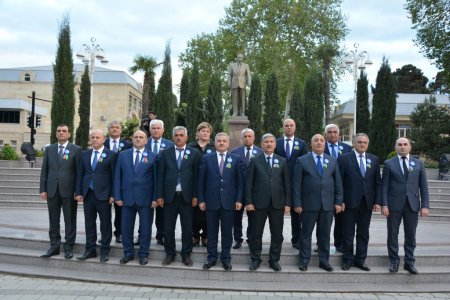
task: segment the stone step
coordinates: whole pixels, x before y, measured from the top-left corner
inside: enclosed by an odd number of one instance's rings
[[[38,184],[34,186],[9,186],[4,183],[6,182],[0,182],[0,191],[3,193],[7,194],[12,193],[14,194],[19,193],[30,194],[34,194],[38,195],[39,193],[39,184]]]
[[[39,177],[36,177],[36,180],[13,180],[9,179],[1,180],[0,183],[2,186],[15,187],[21,187],[19,188],[26,187],[32,187],[39,188],[40,180],[39,182]]]
[[[39,183],[40,178],[40,174],[0,174],[0,182],[3,182],[3,180],[25,180],[38,181]]]
[[[17,161],[5,160],[0,160],[0,168],[30,168],[31,166],[31,164],[23,158],[21,158],[21,159]],[[36,158],[36,162],[34,164],[34,168],[38,167],[40,168],[42,164],[42,159],[44,158]]]
[[[20,193],[22,192],[16,193],[8,193],[0,192],[0,201],[5,200],[10,200],[14,199],[24,201],[33,201],[40,200],[39,193]]]
[[[435,209],[431,208],[429,216],[422,220],[425,220],[431,222],[439,222],[450,223],[450,215],[448,215],[448,211],[446,210]],[[387,219],[380,213],[375,213],[375,211],[372,215],[372,219],[380,220]]]
[[[434,200],[446,200],[450,201],[450,194],[438,193],[432,193],[430,190],[429,195],[431,201],[431,199]]]
[[[2,175],[7,174],[5,175],[12,174],[27,174],[27,175],[31,174],[36,175],[34,174],[40,175],[41,169],[39,168],[8,168],[0,167],[0,174]]]
[[[433,187],[429,186],[429,193],[447,194],[450,194],[450,182],[449,182],[447,187]]]
[[[448,188],[450,185],[450,181],[434,180],[428,180],[428,184],[429,188],[431,187],[435,188],[439,187],[444,188]]]
[[[440,207],[450,208],[450,199],[446,199],[444,200],[430,200],[430,206],[431,208]]]

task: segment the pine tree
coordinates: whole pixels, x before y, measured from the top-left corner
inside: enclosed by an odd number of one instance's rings
[[[324,102],[322,76],[320,71],[313,70],[309,71],[305,79],[304,94],[303,102],[301,106],[302,109],[301,128],[302,135],[305,141],[310,141],[311,137],[319,133],[323,133],[324,117]]]
[[[278,83],[277,78],[275,73],[271,73],[267,81],[264,102],[263,127],[264,133],[271,133],[276,136],[278,135],[282,127],[282,123],[280,115],[280,103],[278,91]]]
[[[128,70],[132,73],[130,74],[134,74],[139,71],[144,72],[144,76],[142,98],[142,116],[147,116],[149,111],[149,107],[153,105],[155,85],[154,80],[155,73],[154,69],[159,65],[156,61],[156,59],[152,57],[143,55],[136,55],[133,61],[133,66]]]
[[[356,123],[357,133],[368,133],[369,131],[370,118],[369,105],[368,81],[367,76],[363,70],[361,70],[360,77],[357,82],[357,108]]]
[[[58,124],[66,124],[72,134],[74,129],[75,99],[74,91],[75,85],[73,70],[73,65],[71,44],[70,19],[68,14],[66,14],[59,26],[58,43],[58,47],[54,65],[53,64],[54,78],[52,96],[51,119],[51,143],[57,142],[55,134]],[[73,134],[68,141],[73,142]]]
[[[221,79],[217,74],[213,74],[209,82],[208,93],[206,101],[206,120],[211,124],[214,133],[218,133],[223,131],[223,111],[222,92]]]
[[[262,93],[261,82],[259,76],[254,76],[252,79],[252,83],[248,99],[248,103],[247,110],[245,113],[248,117],[249,121],[249,126],[255,133],[255,144],[259,144],[262,134]]]
[[[378,72],[376,80],[376,86],[373,92],[372,109],[372,116],[369,131],[370,142],[369,147],[369,151],[379,157],[381,161],[385,160],[388,154],[393,150],[393,146],[397,137],[395,122],[396,103],[395,82],[387,59],[383,58],[382,64]]]
[[[199,71],[196,63],[194,65],[190,74],[189,89],[187,107],[186,109],[188,118],[186,120],[189,138],[189,140],[195,140],[196,127],[204,120],[203,111],[203,105],[200,97],[199,76]]]
[[[165,52],[165,56],[162,73],[159,82],[155,98],[154,106],[154,110],[158,116],[158,118],[164,121],[166,130],[165,129],[164,136],[166,138],[172,138],[172,130],[174,123],[174,110],[172,86],[172,82],[170,53],[170,43],[167,43]]]
[[[290,110],[289,117],[295,121],[297,126],[297,133],[300,137],[301,136],[303,135],[302,126],[303,120],[302,109],[301,104],[302,106],[302,96],[301,85],[299,81],[296,81],[293,88],[293,93],[291,99]]]
[[[80,120],[76,133],[75,143],[83,149],[87,149],[89,140],[89,135],[90,103],[90,89],[91,85],[89,75],[89,69],[87,64],[85,70],[81,79],[79,94],[79,100],[80,98],[78,112]]]
[[[175,125],[178,126],[185,126],[187,125],[186,121],[187,105],[189,89],[189,82],[190,78],[188,69],[184,69],[180,85],[180,100],[178,106],[176,110],[176,118]]]

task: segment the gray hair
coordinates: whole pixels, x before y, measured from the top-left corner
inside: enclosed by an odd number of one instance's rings
[[[215,141],[217,141],[217,138],[221,136],[225,136],[229,141],[229,135],[227,133],[223,132],[220,132],[216,134],[215,137]]]
[[[97,129],[95,130],[94,130],[89,134],[91,135],[96,132],[99,133],[104,137],[106,137],[106,136],[103,130]]]
[[[159,124],[163,127],[161,128],[164,128],[164,122],[162,120],[158,119],[152,119],[149,125],[150,129],[152,125],[156,125]]]
[[[113,125],[119,125],[122,129],[122,124],[118,121],[116,120],[111,121],[108,125],[108,129],[110,129],[110,126]]]
[[[339,134],[340,131],[339,128],[336,124],[328,124],[325,128],[325,133],[328,133],[328,130],[332,128],[336,128]]]
[[[271,138],[273,138],[276,142],[276,138],[273,134],[269,133],[266,133],[262,136],[261,141],[262,142],[264,142],[266,139]]]
[[[367,138],[368,142],[370,141],[368,135],[364,133],[358,133],[355,135],[354,136],[352,140],[352,144],[355,145],[357,141],[358,137],[359,137],[363,136]]]
[[[245,133],[250,132],[254,135],[255,135],[254,130],[253,130],[250,128],[244,128],[241,132],[241,138],[243,137]]]
[[[182,126],[177,126],[173,128],[172,135],[175,135],[176,132],[182,130],[184,131],[186,136],[188,136],[188,132],[186,127]]]

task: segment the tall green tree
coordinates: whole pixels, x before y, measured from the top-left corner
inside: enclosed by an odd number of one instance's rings
[[[323,79],[321,72],[313,69],[307,75],[305,80],[303,98],[304,100],[301,106],[303,115],[301,119],[302,125],[300,126],[304,140],[309,142],[314,134],[323,133],[324,123],[324,108],[323,85],[322,81]]]
[[[261,81],[259,76],[253,76],[252,80],[252,84],[250,90],[248,100],[248,104],[246,107],[246,111],[245,113],[249,120],[249,126],[255,133],[255,143],[258,144],[260,143],[263,132],[262,127],[262,92]]]
[[[388,60],[384,56],[383,58],[382,64],[378,72],[376,80],[376,86],[373,90],[372,111],[372,115],[369,132],[370,140],[369,151],[379,157],[381,161],[385,160],[390,152],[393,151],[393,146],[397,137],[396,125],[395,123],[396,101],[395,83]]]
[[[64,124],[68,125],[70,132],[74,131],[75,98],[74,90],[75,86],[75,82],[74,78],[71,42],[70,19],[67,12],[59,25],[58,46],[54,65],[53,66],[54,78],[52,96],[51,119],[51,143],[57,142],[55,134],[58,124]],[[73,133],[69,140],[73,142]]]
[[[427,89],[428,78],[424,76],[422,70],[418,68],[411,64],[408,64],[396,69],[396,70],[393,74],[396,86],[396,92],[399,93],[425,94],[429,94],[430,92],[428,88]]]
[[[439,94],[450,94],[450,82],[446,82],[445,80],[445,76],[444,71],[439,71],[433,79],[434,79],[434,81],[430,83],[429,88],[432,93]]]
[[[209,85],[208,94],[206,101],[206,120],[210,123],[213,128],[213,133],[218,133],[223,131],[223,112],[222,89],[222,85],[220,77],[216,74],[212,74]]]
[[[186,120],[187,106],[188,99],[189,93],[189,82],[190,78],[188,69],[184,69],[183,71],[179,92],[180,96],[180,100],[178,106],[176,110],[176,118],[175,125],[178,126],[186,126],[187,124]]]
[[[266,83],[264,102],[263,127],[264,133],[271,133],[276,136],[278,135],[282,126],[280,111],[280,106],[279,93],[278,82],[277,77],[275,73],[271,73]]]
[[[356,133],[369,133],[370,116],[369,105],[369,99],[368,84],[367,73],[366,75],[362,69],[359,78],[357,82],[357,100],[356,104],[357,106],[356,111],[357,109],[356,122]]]
[[[165,56],[163,64],[163,68],[162,72],[155,97],[154,109],[160,119],[164,121],[165,127],[169,130],[165,130],[164,137],[169,139],[172,135],[172,130],[174,123],[174,105],[172,87],[172,74],[170,54],[170,43],[167,43],[165,51]]]
[[[301,86],[300,81],[296,81],[294,85],[293,92],[291,99],[290,110],[289,117],[295,121],[297,126],[297,134],[302,135],[303,133],[301,130],[302,126],[301,123],[303,122],[302,107],[302,90]]]
[[[155,95],[155,68],[159,65],[154,57],[139,54],[135,56],[133,62],[133,66],[130,67],[129,71],[133,74],[139,71],[144,72],[144,76],[142,98],[142,115],[147,116],[149,111],[153,104]]]
[[[412,123],[411,139],[415,142],[412,150],[416,153],[425,155],[434,160],[438,160],[443,153],[450,153],[450,107],[447,105],[440,106],[436,104],[436,98],[431,95],[422,103],[419,103],[411,114],[410,119]]]
[[[80,119],[78,127],[76,131],[75,143],[83,149],[87,149],[89,142],[89,125],[90,113],[90,89],[91,85],[89,75],[89,68],[86,64],[83,75],[82,75],[79,93],[79,103],[78,112]]]
[[[200,98],[199,75],[199,71],[197,65],[198,64],[194,64],[190,75],[189,88],[187,107],[187,117],[186,121],[187,125],[188,133],[190,140],[195,140],[196,127],[202,122],[204,121],[203,104],[202,99]]]

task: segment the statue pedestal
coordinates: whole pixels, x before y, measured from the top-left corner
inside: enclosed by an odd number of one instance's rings
[[[249,123],[247,116],[232,116],[228,121],[229,134],[230,138],[230,149],[232,149],[241,145],[241,133],[243,129],[248,127]]]

